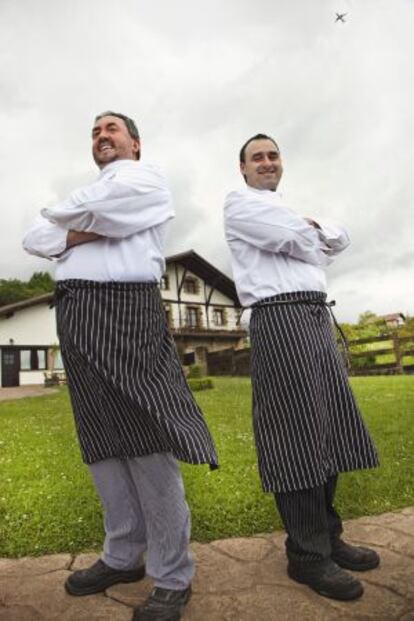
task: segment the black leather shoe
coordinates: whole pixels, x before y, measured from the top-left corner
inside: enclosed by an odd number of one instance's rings
[[[100,559],[94,564],[85,570],[79,570],[72,573],[67,579],[64,586],[66,590],[69,594],[78,596],[91,594],[100,592],[117,583],[126,583],[138,581],[144,578],[145,574],[145,565],[133,570],[117,570],[110,567]]]
[[[341,568],[331,560],[319,562],[297,563],[289,562],[288,567],[288,576],[297,582],[308,585],[312,589],[321,595],[330,598],[344,601],[358,599],[363,593],[363,585],[349,573]]]
[[[178,591],[165,589],[159,587],[155,587],[142,607],[135,610],[132,621],[179,621],[186,605],[191,597],[191,585],[187,589]]]
[[[354,571],[364,571],[376,568],[380,563],[380,558],[376,551],[365,547],[353,546],[341,540],[337,540],[332,543],[332,552],[331,557],[334,562],[342,568]]]

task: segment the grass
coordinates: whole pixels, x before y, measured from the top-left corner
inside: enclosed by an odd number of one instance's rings
[[[88,469],[81,461],[66,388],[48,396],[0,403],[0,556],[16,556],[57,552],[73,552],[100,548],[103,537],[101,508],[91,482]],[[211,472],[207,466],[182,465],[188,500],[192,511],[193,539],[202,541],[231,536],[244,536],[281,527],[272,496],[261,491],[251,430],[251,398],[250,381],[246,378],[214,378],[214,389],[196,393],[196,398],[203,410],[216,442],[221,463],[220,470]],[[378,513],[414,505],[414,429],[413,424],[414,376],[353,378],[352,383],[366,421],[379,449],[382,466],[376,470],[341,475],[336,504],[344,518]]]

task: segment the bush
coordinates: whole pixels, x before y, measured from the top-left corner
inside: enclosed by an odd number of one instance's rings
[[[188,376],[187,377],[191,379],[194,378],[201,378],[202,376],[202,371],[201,366],[194,364],[192,365],[190,365],[189,370]]]
[[[353,358],[352,357],[352,352],[351,354],[351,358],[352,364],[350,365],[354,368],[363,368],[371,366],[374,366],[376,362],[376,357],[373,355],[368,355],[363,357]]]
[[[197,391],[209,389],[214,388],[214,386],[213,382],[211,378],[200,378],[202,379],[194,378],[189,378],[188,381],[189,386],[192,391]]]

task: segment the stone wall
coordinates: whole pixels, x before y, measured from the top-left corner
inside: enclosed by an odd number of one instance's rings
[[[231,348],[219,351],[207,353],[207,365],[208,375],[246,376],[250,376],[250,349],[235,350]]]

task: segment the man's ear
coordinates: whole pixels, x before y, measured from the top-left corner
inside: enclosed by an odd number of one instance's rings
[[[134,153],[136,154],[140,152],[140,141],[138,139],[134,139],[132,147]]]
[[[245,169],[246,167],[244,162],[240,162],[240,171],[243,176],[245,176]]]

